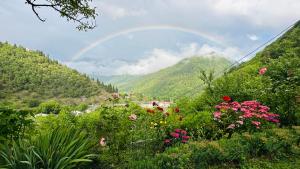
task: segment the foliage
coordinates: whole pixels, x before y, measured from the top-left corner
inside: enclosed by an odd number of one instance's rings
[[[43,2],[37,2],[34,0],[25,0],[27,4],[31,6],[31,8],[35,14],[38,18],[40,20],[44,22],[46,20],[40,17],[40,16],[36,10],[36,8],[45,7],[51,8],[56,12],[57,12],[62,16],[60,17],[64,17],[69,21],[73,21],[79,24],[76,29],[83,30],[93,29],[96,25],[95,17],[97,16],[96,9],[90,6],[92,1],[93,0],[81,0],[71,1],[51,0],[47,0]]]
[[[42,52],[29,50],[22,47],[13,46],[7,43],[0,43],[0,102],[4,101],[8,101],[15,97],[19,100],[32,100],[37,99],[42,100],[57,97],[67,98],[68,97],[74,97],[74,98],[95,96],[103,93],[108,87],[99,81],[91,80],[87,75],[83,75],[78,72],[58,63],[57,61],[51,59],[43,54]],[[38,104],[34,103],[34,107]]]
[[[22,110],[15,110],[8,108],[4,107],[0,107],[0,143],[7,139],[10,140],[18,139],[19,137],[23,136],[26,129],[28,127],[32,124],[33,121],[30,118],[31,115],[32,117],[32,113],[30,111]]]
[[[46,131],[37,135],[29,140],[20,140],[13,143],[11,148],[9,144],[2,147],[4,147],[1,151],[1,157],[5,160],[4,167],[14,169],[22,169],[47,168],[51,169],[64,168],[68,169],[75,168],[85,165],[87,163],[92,162],[92,158],[96,156],[89,153],[93,145],[89,140],[86,134],[79,131],[71,127],[72,128],[56,128],[52,130]]]
[[[40,104],[38,108],[38,112],[40,113],[47,114],[58,114],[61,110],[61,106],[58,102],[54,100],[51,100]]]

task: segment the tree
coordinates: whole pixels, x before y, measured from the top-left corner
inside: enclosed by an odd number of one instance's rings
[[[37,8],[46,7],[51,8],[55,11],[60,13],[61,17],[65,17],[68,21],[73,21],[78,23],[77,29],[80,30],[85,30],[92,29],[96,27],[96,23],[95,18],[97,15],[95,8],[96,7],[91,7],[90,4],[93,0],[42,0],[38,2],[35,1],[37,0],[25,0],[25,3],[31,6],[32,10],[37,17],[40,21],[45,22],[46,20],[47,19],[41,17],[37,11]]]

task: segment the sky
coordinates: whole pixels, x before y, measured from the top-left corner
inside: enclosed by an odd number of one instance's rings
[[[39,21],[34,14],[29,6],[25,4],[25,0],[0,0],[0,41],[7,41],[12,44],[20,45],[33,50],[39,50],[62,63],[81,72],[96,76],[128,74],[148,74],[175,64],[184,58],[215,53],[234,61],[240,58],[261,44],[265,42],[300,18],[300,0],[295,0],[176,0],[94,0],[91,5],[95,7],[98,13],[96,28],[86,32],[77,30],[74,22],[68,22],[51,9],[45,8],[38,9],[40,16],[46,18],[46,22]]]

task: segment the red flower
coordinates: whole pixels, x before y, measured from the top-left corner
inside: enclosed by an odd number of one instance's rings
[[[177,113],[181,112],[179,111],[181,110],[177,107],[173,110]]]
[[[164,111],[164,109],[163,108],[158,106],[157,109],[160,111]]]
[[[147,109],[147,112],[150,113],[155,113],[155,111],[151,109]]]
[[[227,102],[231,101],[231,98],[228,96],[223,96],[223,100]]]
[[[266,73],[267,69],[268,68],[264,67],[259,70],[259,74],[262,75]]]
[[[166,116],[169,116],[171,114],[167,112],[162,115]]]

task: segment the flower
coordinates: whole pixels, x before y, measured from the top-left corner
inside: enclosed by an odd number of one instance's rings
[[[190,136],[182,136],[182,139],[186,140],[190,139]]]
[[[156,112],[152,109],[146,109],[148,113],[152,113],[152,114]]]
[[[268,68],[264,67],[259,70],[259,74],[262,75],[266,73],[267,69]]]
[[[183,140],[180,142],[184,143],[187,143],[188,140]]]
[[[166,139],[165,138],[164,143],[167,144],[171,143],[171,140],[170,139]]]
[[[256,121],[252,121],[251,123],[257,127],[255,128],[259,128],[261,123],[262,122]]]
[[[181,129],[175,129],[176,134],[177,133],[180,133],[181,131]]]
[[[239,120],[235,122],[239,123],[237,124],[243,125],[245,123],[243,121]]]
[[[177,133],[173,132],[169,134],[171,135],[171,136],[175,138],[179,138],[180,135]]]
[[[181,130],[181,134],[183,135],[187,135],[187,131],[183,130]]]
[[[221,112],[215,112],[213,113],[214,117],[214,118],[219,119],[221,118]]]
[[[119,98],[119,94],[117,93],[113,93],[112,96],[114,99],[118,99]]]
[[[102,146],[106,146],[105,138],[102,137],[99,141],[99,144]]]
[[[160,111],[164,111],[164,109],[163,108],[158,106],[157,109]]]
[[[227,102],[231,101],[232,99],[228,96],[223,96],[223,100]]]
[[[235,124],[231,124],[226,128],[229,129],[234,129],[235,128]]]
[[[183,116],[179,116],[179,121],[182,121],[183,120]]]
[[[130,120],[135,121],[137,119],[137,115],[133,114],[129,115],[131,116],[128,116]]]
[[[176,107],[174,110],[174,112],[179,113],[180,111],[179,107]]]

